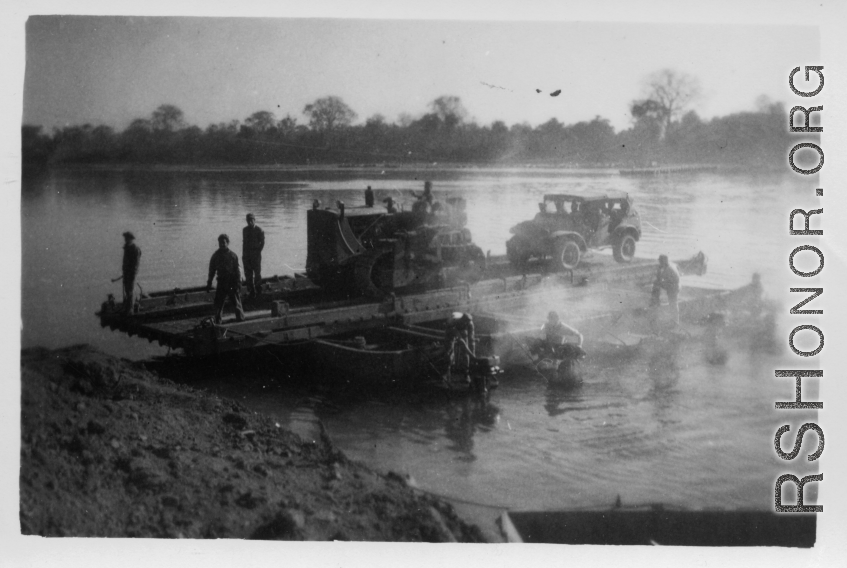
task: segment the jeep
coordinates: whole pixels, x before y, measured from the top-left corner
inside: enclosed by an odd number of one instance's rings
[[[510,229],[513,236],[506,243],[507,255],[511,264],[517,269],[524,270],[530,258],[552,261],[553,270],[572,270],[577,267],[582,256],[590,249],[600,249],[612,246],[614,258],[619,262],[628,263],[633,259],[637,243],[642,234],[640,218],[627,194],[591,196],[568,194],[547,194],[539,205],[539,210],[534,219],[522,222]]]

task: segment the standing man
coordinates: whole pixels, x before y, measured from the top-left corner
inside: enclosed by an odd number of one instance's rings
[[[214,301],[215,311],[215,324],[221,324],[223,311],[227,298],[235,304],[236,321],[241,321],[245,319],[240,297],[241,275],[237,255],[228,248],[229,238],[226,234],[221,234],[218,238],[219,249],[211,256],[206,290],[211,291],[213,277],[217,274],[217,287]]]
[[[124,300],[123,306],[126,314],[132,314],[134,303],[134,287],[136,278],[140,264],[141,250],[134,242],[135,236],[128,231],[123,233],[125,243],[124,248],[122,267],[123,292]]]
[[[652,291],[651,304],[657,311],[654,321],[654,325],[658,325],[658,308],[660,304],[660,298],[661,290],[665,289],[668,299],[669,305],[674,322],[678,327],[679,321],[678,294],[680,286],[680,275],[676,266],[672,263],[670,263],[667,255],[663,254],[659,256],[659,265],[654,282]]]
[[[475,330],[472,316],[468,313],[454,312],[447,319],[445,330],[445,342],[447,349],[448,369],[445,377],[448,381],[454,369],[461,373],[465,382],[470,384],[470,366],[471,358],[475,356]]]
[[[413,191],[410,193],[418,199],[412,204],[412,212],[417,218],[418,225],[427,222],[432,212],[433,197],[432,190],[432,184],[430,181],[426,181],[424,185],[424,191],[420,195]]]
[[[370,185],[366,187],[365,194],[365,206],[368,208],[372,208],[374,205],[374,193]]]
[[[410,193],[419,200],[427,201],[425,202],[429,205],[431,205],[433,201],[432,186],[432,181],[425,181],[423,193],[419,194],[413,191]]]
[[[255,223],[255,217],[251,212],[246,215],[247,226],[243,228],[243,252],[242,257],[247,287],[250,298],[254,298],[261,292],[261,256],[265,241],[264,231]]]

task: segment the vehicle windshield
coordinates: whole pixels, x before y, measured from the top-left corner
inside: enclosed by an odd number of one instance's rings
[[[545,201],[541,204],[543,213],[550,214],[567,214],[594,209],[598,209],[608,213],[625,211],[631,208],[631,204],[628,199],[624,198],[593,199],[587,200],[574,196],[545,196]],[[625,200],[629,206],[624,208]]]
[[[543,204],[545,213],[554,214],[568,214],[579,210],[579,206],[574,206],[575,201],[558,199],[553,200],[551,199],[545,199]]]

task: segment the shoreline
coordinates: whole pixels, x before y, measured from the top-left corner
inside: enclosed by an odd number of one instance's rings
[[[398,173],[422,171],[443,172],[466,171],[504,171],[520,169],[544,171],[557,170],[584,172],[611,173],[622,176],[621,171],[662,170],[661,175],[677,175],[707,171],[712,173],[763,172],[782,172],[782,168],[764,165],[754,166],[739,164],[689,163],[681,164],[672,163],[640,166],[627,163],[607,163],[597,164],[529,162],[525,163],[476,163],[468,162],[446,163],[417,162],[411,163],[369,163],[281,164],[148,164],[128,163],[52,164],[32,164],[24,168],[24,172],[37,173],[51,171],[131,172],[186,173],[266,172],[293,173],[311,173],[320,172],[340,174],[349,174],[359,172]]]
[[[242,403],[158,377],[141,363],[118,359],[86,344],[58,349],[28,348],[21,351],[21,420],[20,527],[23,535],[178,538],[240,538],[274,540],[412,542],[486,542],[481,529],[460,519],[452,505],[410,487],[405,479],[394,473],[381,474],[345,457],[323,432],[318,440],[306,442],[265,415],[250,411]]]

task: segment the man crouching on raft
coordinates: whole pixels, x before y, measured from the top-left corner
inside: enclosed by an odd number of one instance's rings
[[[538,341],[530,352],[543,357],[548,356],[555,359],[575,359],[581,357],[585,353],[582,348],[584,338],[578,330],[561,321],[556,311],[549,311],[547,320],[541,330],[545,337]],[[577,337],[577,343],[568,342],[567,337]]]

